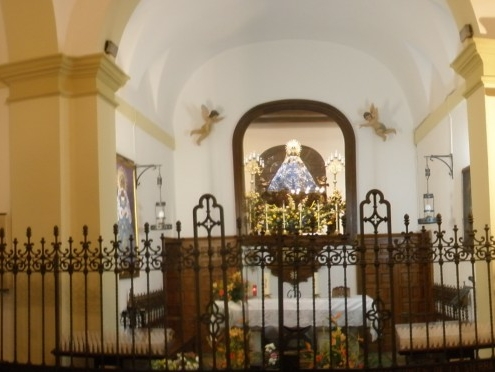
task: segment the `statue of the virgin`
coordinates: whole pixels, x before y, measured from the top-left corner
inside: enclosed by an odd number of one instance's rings
[[[304,193],[314,192],[317,188],[315,180],[300,156],[301,152],[301,145],[297,140],[293,139],[286,143],[286,156],[283,162],[272,179],[268,187],[268,192],[273,192],[285,190],[292,193],[306,192]]]

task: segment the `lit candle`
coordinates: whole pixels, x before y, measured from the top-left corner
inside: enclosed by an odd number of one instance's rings
[[[254,284],[252,286],[252,296],[255,297],[257,296],[257,286],[258,285]]]

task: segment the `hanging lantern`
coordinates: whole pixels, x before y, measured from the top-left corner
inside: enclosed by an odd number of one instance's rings
[[[430,169],[428,165],[428,157],[426,157],[426,166],[425,170],[426,186],[426,193],[423,194],[423,218],[419,218],[418,221],[419,224],[431,224],[437,222],[435,215],[434,202],[434,194],[429,192],[429,185]]]

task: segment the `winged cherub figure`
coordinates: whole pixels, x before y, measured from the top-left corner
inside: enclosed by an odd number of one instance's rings
[[[202,140],[204,140],[210,133],[214,124],[222,120],[224,118],[219,116],[220,115],[218,111],[214,110],[209,111],[209,109],[204,105],[201,106],[203,121],[204,119],[204,124],[198,129],[192,130],[189,135],[199,135],[196,141],[197,145],[200,145]]]
[[[370,111],[365,112],[363,116],[368,123],[361,124],[359,128],[366,127],[370,127],[374,129],[375,133],[379,136],[385,141],[387,138],[387,134],[394,133],[395,135],[396,130],[392,128],[387,128],[384,124],[379,121],[378,116],[378,109],[371,103]]]

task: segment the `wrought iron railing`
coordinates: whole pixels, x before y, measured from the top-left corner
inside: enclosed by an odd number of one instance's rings
[[[391,207],[379,190],[371,190],[360,206],[360,235],[353,237],[343,234],[266,234],[263,230],[254,235],[225,237],[223,209],[212,195],[203,195],[193,212],[194,238],[151,238],[147,224],[139,241],[118,242],[116,228],[108,241],[100,237],[92,240],[88,229],[84,227],[81,239],[61,238],[56,227],[50,240],[35,238],[28,228],[25,239],[8,241],[2,229],[0,233],[0,366],[2,371],[34,369],[47,370],[93,370],[109,367],[133,370],[172,369],[178,364],[181,369],[216,370],[326,370],[330,368],[376,370],[493,370],[495,336],[491,293],[495,244],[487,226],[480,235],[471,228],[462,234],[455,227],[452,238],[445,237],[440,216],[433,230],[409,231],[408,216],[401,233],[395,233],[390,222]]]

